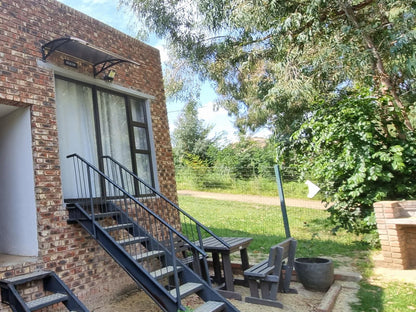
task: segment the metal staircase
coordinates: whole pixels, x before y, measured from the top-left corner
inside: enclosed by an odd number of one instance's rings
[[[102,159],[105,173],[111,180],[127,189],[149,208],[156,212],[162,212],[171,211],[172,214],[179,217],[180,222],[172,222],[171,226],[184,235],[190,240],[194,242],[203,249],[204,245],[203,239],[210,237],[217,241],[217,245],[223,245],[226,250],[230,248],[229,244],[220,237],[215,234],[208,228],[179,207],[154,188],[138,177],[128,169],[110,156],[103,156]]]
[[[198,302],[198,306],[192,306],[193,311],[209,312],[220,311],[239,311],[211,287],[205,251],[201,248],[202,236],[200,235],[196,243],[176,229],[179,225],[173,226],[163,219],[157,213],[160,196],[152,192],[137,194],[136,189],[137,185],[124,185],[113,180],[76,154],[67,157],[73,159],[78,194],[77,199],[68,201],[69,218],[68,222],[76,222],[81,225],[158,305],[162,310],[171,312],[184,311],[188,308],[183,303],[183,299],[191,295],[195,297],[190,301]],[[177,210],[172,210],[164,215],[177,214]],[[148,208],[149,202],[154,207]],[[175,216],[172,220],[178,220]]]
[[[89,311],[78,299],[54,272],[48,271],[37,271],[32,273],[18,276],[1,280],[0,283],[2,302],[9,305],[14,312],[24,312],[35,311],[50,306],[62,303],[70,311],[85,312]],[[31,301],[26,301],[23,297],[25,283],[29,287],[33,287],[33,283],[36,283],[37,281],[41,281],[43,285],[43,289],[41,289],[45,296],[43,296]]]

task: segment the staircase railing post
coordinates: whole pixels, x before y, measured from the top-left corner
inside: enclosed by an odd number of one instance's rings
[[[200,261],[203,261],[203,265],[204,265],[203,269],[204,275],[203,277],[206,282],[211,286],[211,281],[209,273],[209,270],[207,262],[206,257],[203,257],[203,259],[199,259],[199,255],[198,253],[196,261],[198,262],[198,269],[200,273],[201,278],[202,277],[201,266]],[[203,244],[203,240],[201,232],[201,228],[200,228],[199,224],[196,224],[197,232],[198,233],[199,245],[202,250],[204,250]]]
[[[177,261],[175,247],[174,242],[173,235],[172,231],[169,231],[169,235],[171,247],[172,258],[173,262],[174,278],[174,282],[176,291],[177,307],[179,311],[179,309],[181,305],[181,301],[179,285],[178,273],[177,266]]]
[[[90,168],[91,167],[87,166],[87,173],[88,185],[90,197],[90,207],[91,211],[92,225],[94,239],[96,237],[95,218],[94,206],[93,199],[92,186],[91,179]]]

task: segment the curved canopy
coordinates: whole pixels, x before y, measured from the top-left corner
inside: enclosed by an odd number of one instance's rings
[[[127,59],[105,50],[94,46],[86,41],[73,37],[64,37],[50,41],[42,46],[42,58],[45,62],[50,55],[56,51],[64,53],[93,64],[94,72],[94,77],[109,68],[120,63],[126,62],[140,66],[140,64],[131,60]]]

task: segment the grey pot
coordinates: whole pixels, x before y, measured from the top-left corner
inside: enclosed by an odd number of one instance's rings
[[[307,290],[326,292],[332,284],[334,280],[334,270],[333,263],[331,260],[323,258],[296,258],[295,261],[295,268],[298,279]]]

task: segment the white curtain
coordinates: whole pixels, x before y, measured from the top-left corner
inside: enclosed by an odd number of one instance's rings
[[[94,125],[94,117],[93,108],[92,89],[84,85],[56,78],[56,85],[57,123],[59,139],[59,151],[61,166],[61,175],[63,187],[64,199],[75,198],[81,195],[77,193],[77,182],[75,179],[74,169],[72,160],[65,157],[70,154],[76,153],[88,161],[96,166],[98,165],[96,140]]]
[[[132,170],[132,163],[130,145],[125,101],[124,97],[101,91],[98,91],[98,102],[100,119],[101,135],[103,155],[109,155],[129,169]]]
[[[149,184],[152,185],[152,178],[150,162],[149,155],[145,154],[136,154],[136,159],[138,175],[139,177]]]

